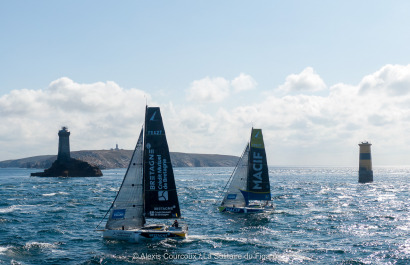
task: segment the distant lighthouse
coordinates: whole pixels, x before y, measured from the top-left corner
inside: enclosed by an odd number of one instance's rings
[[[366,141],[364,142],[359,143],[360,148],[359,167],[359,183],[364,183],[373,182],[372,159],[371,161],[371,143],[370,143]]]
[[[69,132],[67,127],[62,127],[62,128],[58,133],[59,138],[58,153],[57,160],[61,162],[70,160],[70,147],[69,140],[70,132]]]

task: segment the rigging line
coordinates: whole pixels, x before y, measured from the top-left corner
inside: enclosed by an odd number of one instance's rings
[[[219,198],[214,204],[215,205],[220,201],[224,199],[221,199],[223,196],[227,187],[230,183],[233,176],[237,169],[239,164],[242,159],[243,156],[246,151],[247,147],[248,149],[249,142],[245,147],[244,152],[243,150],[242,154],[238,160],[238,161],[233,172],[232,172],[230,177],[228,181],[223,189]]]
[[[113,206],[113,203],[115,202],[113,202],[108,210],[104,216],[101,220],[99,224],[97,225],[95,229],[97,230],[98,228],[104,220],[105,219],[107,215],[110,211]]]

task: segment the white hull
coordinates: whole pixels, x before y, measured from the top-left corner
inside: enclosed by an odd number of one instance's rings
[[[178,228],[171,227],[165,226],[156,226],[155,230],[152,226],[144,227],[139,229],[129,230],[103,230],[103,238],[108,239],[126,241],[133,243],[137,243],[141,241],[148,240],[170,238],[185,238],[188,234],[188,229],[186,226]]]

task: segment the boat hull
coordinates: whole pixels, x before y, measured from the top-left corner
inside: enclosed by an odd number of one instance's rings
[[[176,228],[167,227],[164,229],[159,230],[151,229],[146,229],[124,230],[103,230],[103,238],[107,239],[116,240],[127,241],[133,243],[137,243],[144,240],[162,239],[169,238],[182,239],[187,237],[188,232],[186,227],[180,229]]]
[[[264,213],[271,212],[275,209],[272,207],[266,207],[262,208],[252,207],[233,207],[219,206],[218,208],[220,212],[242,213]]]

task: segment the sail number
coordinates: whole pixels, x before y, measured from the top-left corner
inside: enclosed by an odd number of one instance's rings
[[[147,134],[150,135],[162,135],[163,133],[163,131],[161,130],[157,130],[153,131],[147,131]]]

